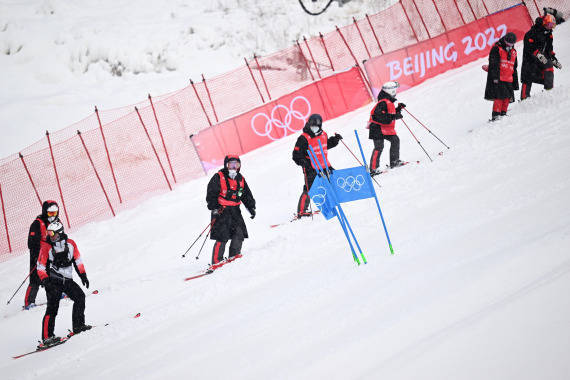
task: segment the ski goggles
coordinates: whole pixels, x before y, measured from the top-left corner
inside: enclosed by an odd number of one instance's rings
[[[48,230],[47,233],[48,236],[53,237],[57,235],[58,235],[60,234],[56,231],[54,231]]]
[[[58,212],[59,211],[47,211],[47,216],[49,217],[53,217],[57,216]]]
[[[227,166],[229,170],[239,170],[241,166],[240,162],[233,160],[234,161],[229,161]]]

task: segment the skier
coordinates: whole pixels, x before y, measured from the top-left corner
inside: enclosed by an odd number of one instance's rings
[[[510,32],[496,42],[490,51],[489,57],[488,72],[484,98],[488,100],[493,100],[492,116],[491,121],[495,121],[501,116],[505,116],[510,102],[514,101],[514,90],[518,90],[518,80],[517,69],[518,63],[517,56],[517,52],[514,46],[516,39],[516,35]]]
[[[241,159],[235,155],[227,155],[224,160],[224,168],[220,170],[213,176],[208,184],[206,199],[208,208],[211,212],[212,223],[211,232],[211,239],[216,241],[213,248],[211,268],[215,269],[222,264],[227,241],[231,239],[228,261],[236,259],[242,256],[241,251],[243,240],[248,237],[247,229],[241,213],[240,207],[242,200],[252,219],[256,216],[255,200],[244,178],[240,172],[241,166]]]
[[[296,142],[292,155],[293,162],[302,167],[304,175],[304,182],[303,191],[298,202],[297,213],[297,217],[310,216],[309,208],[310,204],[310,200],[308,192],[317,174],[317,168],[314,167],[307,152],[310,146],[312,147],[322,168],[326,169],[325,160],[332,171],[332,168],[328,160],[328,149],[336,147],[342,138],[341,134],[335,133],[333,137],[328,137],[327,133],[322,130],[322,117],[318,114],[311,114],[303,129],[303,133],[299,137]],[[325,156],[323,159],[319,144],[320,140]]]
[[[38,348],[45,347],[59,343],[62,339],[54,335],[55,319],[57,315],[62,292],[66,293],[73,302],[72,320],[73,334],[77,334],[92,328],[90,325],[86,325],[84,313],[85,305],[85,295],[77,283],[73,281],[72,276],[73,272],[72,265],[74,266],[84,286],[89,289],[89,283],[81,257],[80,253],[75,242],[65,234],[63,224],[58,221],[53,221],[47,228],[48,242],[42,241],[37,266],[38,275],[46,289],[47,299],[47,308],[42,323],[42,342]]]
[[[521,101],[530,97],[532,83],[538,83],[543,85],[545,90],[549,90],[553,88],[554,82],[554,66],[558,69],[562,69],[562,65],[555,56],[553,49],[553,39],[552,32],[556,25],[556,17],[547,12],[545,15],[536,19],[534,24],[524,37],[524,42],[523,59],[521,71],[521,80],[522,84],[521,91]]]
[[[35,303],[36,298],[41,282],[37,272],[37,263],[40,251],[40,242],[47,242],[47,226],[52,222],[58,220],[59,210],[57,203],[51,200],[43,201],[42,208],[42,213],[38,215],[30,227],[28,237],[28,246],[30,253],[30,266],[29,285],[26,292],[25,297],[24,309],[27,310],[36,306]]]
[[[404,163],[399,159],[400,141],[395,130],[395,121],[402,118],[401,110],[407,106],[403,103],[399,103],[397,107],[393,104],[397,101],[396,94],[399,83],[394,81],[383,83],[382,89],[376,98],[379,100],[371,112],[368,126],[369,130],[369,139],[373,140],[374,148],[370,161],[370,172],[371,176],[379,174],[380,157],[383,150],[385,140],[390,141],[390,167],[392,168],[404,165]]]

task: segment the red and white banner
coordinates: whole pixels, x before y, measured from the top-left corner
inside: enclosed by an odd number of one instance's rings
[[[402,90],[419,84],[428,79],[488,55],[491,48],[496,42],[508,32],[514,32],[517,36],[517,41],[521,40],[533,23],[527,9],[522,3],[515,6],[485,17],[428,40],[371,59],[365,62],[364,66],[371,83],[375,95],[379,92],[384,82],[391,81],[399,81]]]
[[[226,155],[231,154],[244,154],[279,139],[299,132],[304,126],[310,115],[319,112],[325,121],[342,115],[370,103],[371,99],[360,70],[355,67],[350,70],[333,75],[306,86],[292,93],[209,128],[202,130],[192,138],[205,170],[209,170],[221,166]]]

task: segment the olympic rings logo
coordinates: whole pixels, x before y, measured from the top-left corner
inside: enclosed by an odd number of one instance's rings
[[[298,131],[290,127],[293,118],[303,121],[303,127],[311,113],[311,106],[309,101],[303,96],[297,96],[292,99],[288,108],[284,105],[277,104],[273,109],[270,116],[262,112],[258,113],[251,118],[251,127],[255,134],[262,137],[267,137],[272,140],[279,140],[271,135],[273,131],[273,127],[283,129],[284,131],[283,137],[287,136],[287,131],[294,133]],[[302,101],[306,104],[307,112],[304,114],[295,109],[295,102]],[[265,125],[262,132],[259,132],[256,128],[256,120],[259,118],[265,119]],[[279,110],[281,110],[285,113],[284,117]],[[279,119],[275,117],[276,112]],[[283,116],[283,121],[279,118]]]
[[[326,200],[326,190],[324,187],[320,186],[319,185],[318,189],[322,189],[322,194],[320,193],[316,194],[311,198],[317,207],[320,207],[325,204]]]
[[[356,192],[360,191],[365,182],[363,175],[357,175],[356,177],[352,176],[349,176],[345,178],[341,177],[338,178],[336,183],[338,187],[342,189],[346,192],[350,192],[354,190]]]

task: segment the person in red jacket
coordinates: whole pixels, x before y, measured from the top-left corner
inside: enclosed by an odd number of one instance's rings
[[[309,157],[307,150],[312,147],[322,168],[326,169],[325,160],[331,170],[332,168],[328,160],[328,149],[336,147],[342,138],[341,134],[336,134],[330,138],[322,129],[322,117],[318,114],[312,114],[307,121],[303,129],[303,133],[299,137],[296,142],[292,155],[293,162],[302,167],[304,175],[304,182],[303,191],[299,199],[297,210],[297,217],[309,216],[312,214],[309,212],[310,200],[308,192],[316,177],[318,168],[314,167]],[[323,159],[319,143],[321,143],[325,156]]]
[[[64,291],[73,302],[72,318],[73,335],[91,329],[92,326],[85,324],[85,295],[79,285],[73,281],[73,265],[84,286],[89,289],[89,283],[80,253],[75,242],[65,234],[63,224],[58,221],[54,221],[47,228],[48,241],[42,241],[37,266],[38,275],[46,289],[47,299],[47,307],[42,323],[42,342],[38,348],[46,347],[60,342],[62,338],[54,336],[55,319],[58,312],[60,299]]]
[[[510,32],[496,42],[490,51],[489,56],[488,72],[484,98],[487,100],[493,100],[492,116],[491,121],[495,121],[501,116],[505,116],[510,102],[514,102],[514,90],[519,90],[517,70],[518,63],[517,56],[517,52],[513,45],[516,43],[516,35]]]
[[[51,200],[43,201],[42,208],[42,213],[36,217],[34,221],[30,226],[28,236],[28,246],[30,254],[30,264],[29,285],[25,294],[24,310],[25,308],[27,310],[36,306],[35,303],[36,298],[41,282],[36,268],[42,241],[47,242],[47,226],[52,222],[58,220],[59,210],[57,203]]]
[[[212,223],[211,232],[211,239],[216,241],[213,248],[211,265],[213,270],[222,264],[227,241],[231,239],[228,262],[240,257],[243,240],[248,237],[247,229],[241,213],[240,206],[243,203],[253,219],[256,215],[256,204],[248,185],[241,173],[241,161],[239,157],[234,155],[227,155],[224,160],[224,167],[213,176],[208,184],[206,199],[208,208],[211,212]]]
[[[401,110],[405,107],[405,103],[399,103],[397,107],[395,106],[397,89],[399,86],[399,82],[385,82],[377,98],[379,100],[371,112],[368,126],[369,130],[369,139],[373,140],[374,148],[370,161],[370,174],[373,176],[379,174],[380,157],[383,150],[385,140],[390,141],[390,168],[401,166],[404,164],[399,158],[400,154],[400,141],[395,130],[395,121],[402,118]]]
[[[545,90],[551,90],[554,86],[554,66],[558,69],[562,69],[562,64],[558,61],[553,48],[553,31],[558,22],[564,21],[555,9],[549,8],[552,11],[560,17],[556,17],[552,14],[546,13],[547,9],[546,7],[544,16],[537,18],[534,24],[524,37],[524,42],[523,57],[521,71],[521,100],[524,100],[531,96],[531,88],[533,83],[543,84]]]

